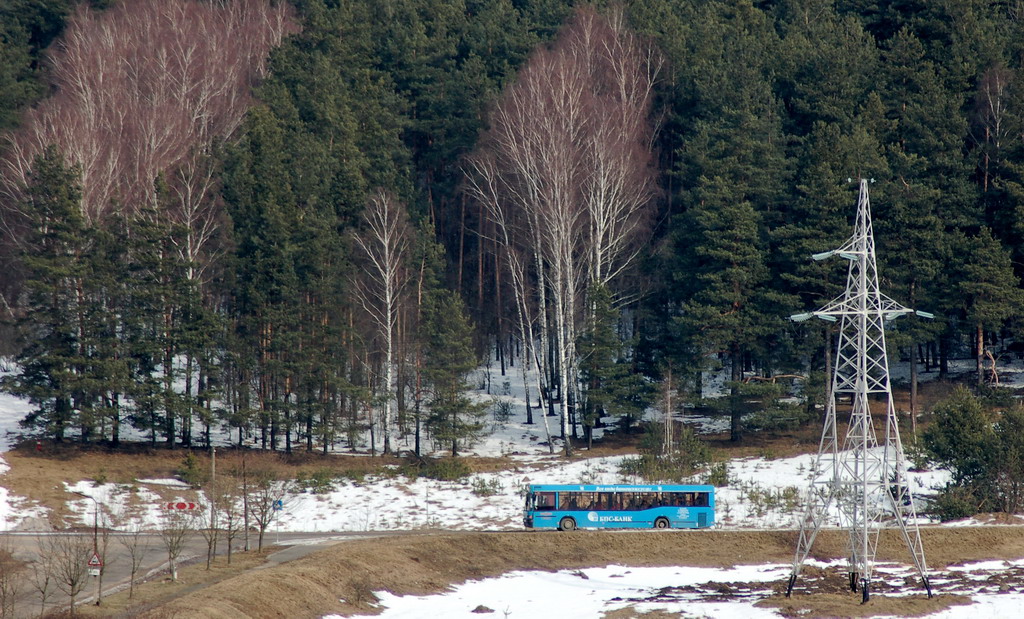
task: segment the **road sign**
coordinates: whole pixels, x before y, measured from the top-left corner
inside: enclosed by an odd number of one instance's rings
[[[90,577],[91,576],[92,576],[96,577],[100,575],[100,570],[97,568],[93,568],[89,570]]]
[[[274,509],[278,511],[282,510],[283,508],[283,500],[279,499],[275,501],[274,505]]]
[[[198,504],[193,502],[169,502],[165,504],[165,509],[188,510],[193,510],[198,508]]]
[[[103,563],[99,556],[94,552],[91,557],[87,563],[87,566],[95,568],[102,567]]]

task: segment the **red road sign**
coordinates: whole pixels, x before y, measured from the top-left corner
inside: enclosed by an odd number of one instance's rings
[[[165,508],[167,509],[188,510],[192,510],[197,508],[199,504],[192,502],[170,502],[165,504]]]
[[[86,564],[90,567],[102,567],[103,563],[99,556],[94,552],[92,556]]]

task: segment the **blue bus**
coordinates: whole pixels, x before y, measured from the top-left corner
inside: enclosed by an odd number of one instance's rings
[[[528,528],[570,530],[581,528],[704,528],[714,524],[715,514],[714,487],[709,485],[530,485],[525,500],[524,525]]]

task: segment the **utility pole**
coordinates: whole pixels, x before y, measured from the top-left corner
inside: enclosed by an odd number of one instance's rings
[[[862,603],[868,602],[872,572],[881,528],[899,527],[928,595],[932,595],[911,489],[891,391],[884,334],[885,322],[910,313],[930,319],[933,315],[907,308],[880,293],[870,212],[867,179],[861,179],[854,234],[841,248],[812,256],[816,261],[839,255],[850,262],[845,293],[817,311],[790,316],[797,323],[813,317],[840,324],[835,364],[818,455],[813,466],[806,510],[801,523],[797,547],[786,592],[788,597],[833,502],[838,506],[841,527],[849,531],[849,586],[853,592],[862,591]],[[883,442],[879,445],[870,406],[870,398],[885,402],[885,426]],[[841,444],[837,428],[837,409],[849,402],[849,425]]]
[[[99,557],[98,535],[98,517],[100,509],[98,500],[90,495],[76,491],[72,491],[73,493],[93,501],[94,505],[93,550],[93,556]],[[97,595],[95,605],[101,605],[102,595],[102,577],[104,565],[102,564],[98,567],[99,573],[97,581]],[[103,557],[100,557],[102,563],[103,558]]]

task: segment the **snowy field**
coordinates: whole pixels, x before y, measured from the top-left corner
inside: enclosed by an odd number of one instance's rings
[[[740,619],[778,618],[784,616],[774,609],[755,606],[757,602],[772,595],[771,583],[785,580],[792,566],[779,564],[736,566],[730,569],[687,567],[654,568],[611,566],[555,572],[512,572],[497,578],[467,582],[444,594],[428,596],[394,596],[387,592],[378,592],[381,614],[361,616],[385,619],[418,619],[431,616],[449,619],[470,619],[483,615],[515,619],[533,619],[537,617],[558,617],[564,619],[591,619],[626,607],[638,615],[657,611],[689,618]],[[956,583],[941,588],[943,593],[956,593],[971,598],[972,604],[952,607],[926,616],[932,619],[975,619],[981,617],[1017,617],[1024,606],[1024,593],[1014,592],[999,594],[987,593],[989,576],[1021,568],[1024,561],[1005,563],[1001,561],[969,564],[950,568],[950,579]],[[904,578],[913,578],[913,571],[906,566],[881,564],[876,567],[876,579],[902,584]],[[807,561],[805,565],[824,568],[838,568],[840,564]],[[946,582],[945,574],[933,575],[933,584],[940,586]],[[330,614],[326,619],[342,619]],[[970,574],[958,579],[958,574]]]
[[[513,371],[505,378],[492,368],[489,394],[482,388],[475,396],[484,402],[508,401],[512,414],[506,423],[491,421],[488,436],[467,453],[507,459],[510,465],[504,472],[478,474],[457,483],[423,479],[411,481],[398,474],[336,483],[328,493],[289,493],[271,531],[339,532],[431,528],[455,530],[521,530],[522,488],[531,483],[614,483],[639,481],[619,473],[620,456],[565,461],[549,452],[547,431],[538,412],[536,425],[526,425],[521,378]],[[588,570],[555,573],[519,572],[488,580],[466,583],[441,596],[397,597],[380,592],[381,617],[479,616],[481,604],[498,617],[595,617],[604,612],[635,605],[638,613],[657,609],[699,617],[775,617],[776,611],[753,606],[770,592],[755,587],[729,600],[700,592],[711,583],[779,581],[789,570],[786,565],[759,565],[724,570],[682,567],[656,568],[596,567]],[[792,458],[746,458],[728,462],[729,486],[717,488],[718,527],[735,529],[787,529],[797,526],[798,505],[814,456],[806,455]],[[153,528],[160,524],[159,489],[187,501],[197,499],[185,485],[173,480],[138,480],[131,486],[84,481],[66,485],[68,490],[93,497],[124,522]],[[964,589],[977,603],[969,607],[954,608],[932,617],[1014,616],[1024,602],[1024,595],[986,593]],[[46,514],[0,487],[0,530],[28,529]],[[0,394],[0,451],[9,449],[20,418],[30,409],[25,402]],[[948,479],[943,471],[912,473],[912,490],[925,496]],[[94,503],[81,497],[67,503],[84,525],[92,522]],[[1003,384],[1024,385],[1024,364],[1018,361],[1001,369]],[[685,419],[701,431],[720,431],[718,419]],[[555,419],[548,418],[551,434],[556,431]],[[892,375],[897,379],[905,369],[896,367]],[[1003,570],[1006,565],[973,568]],[[0,461],[0,485],[6,465]],[[489,383],[481,374],[476,384]]]

